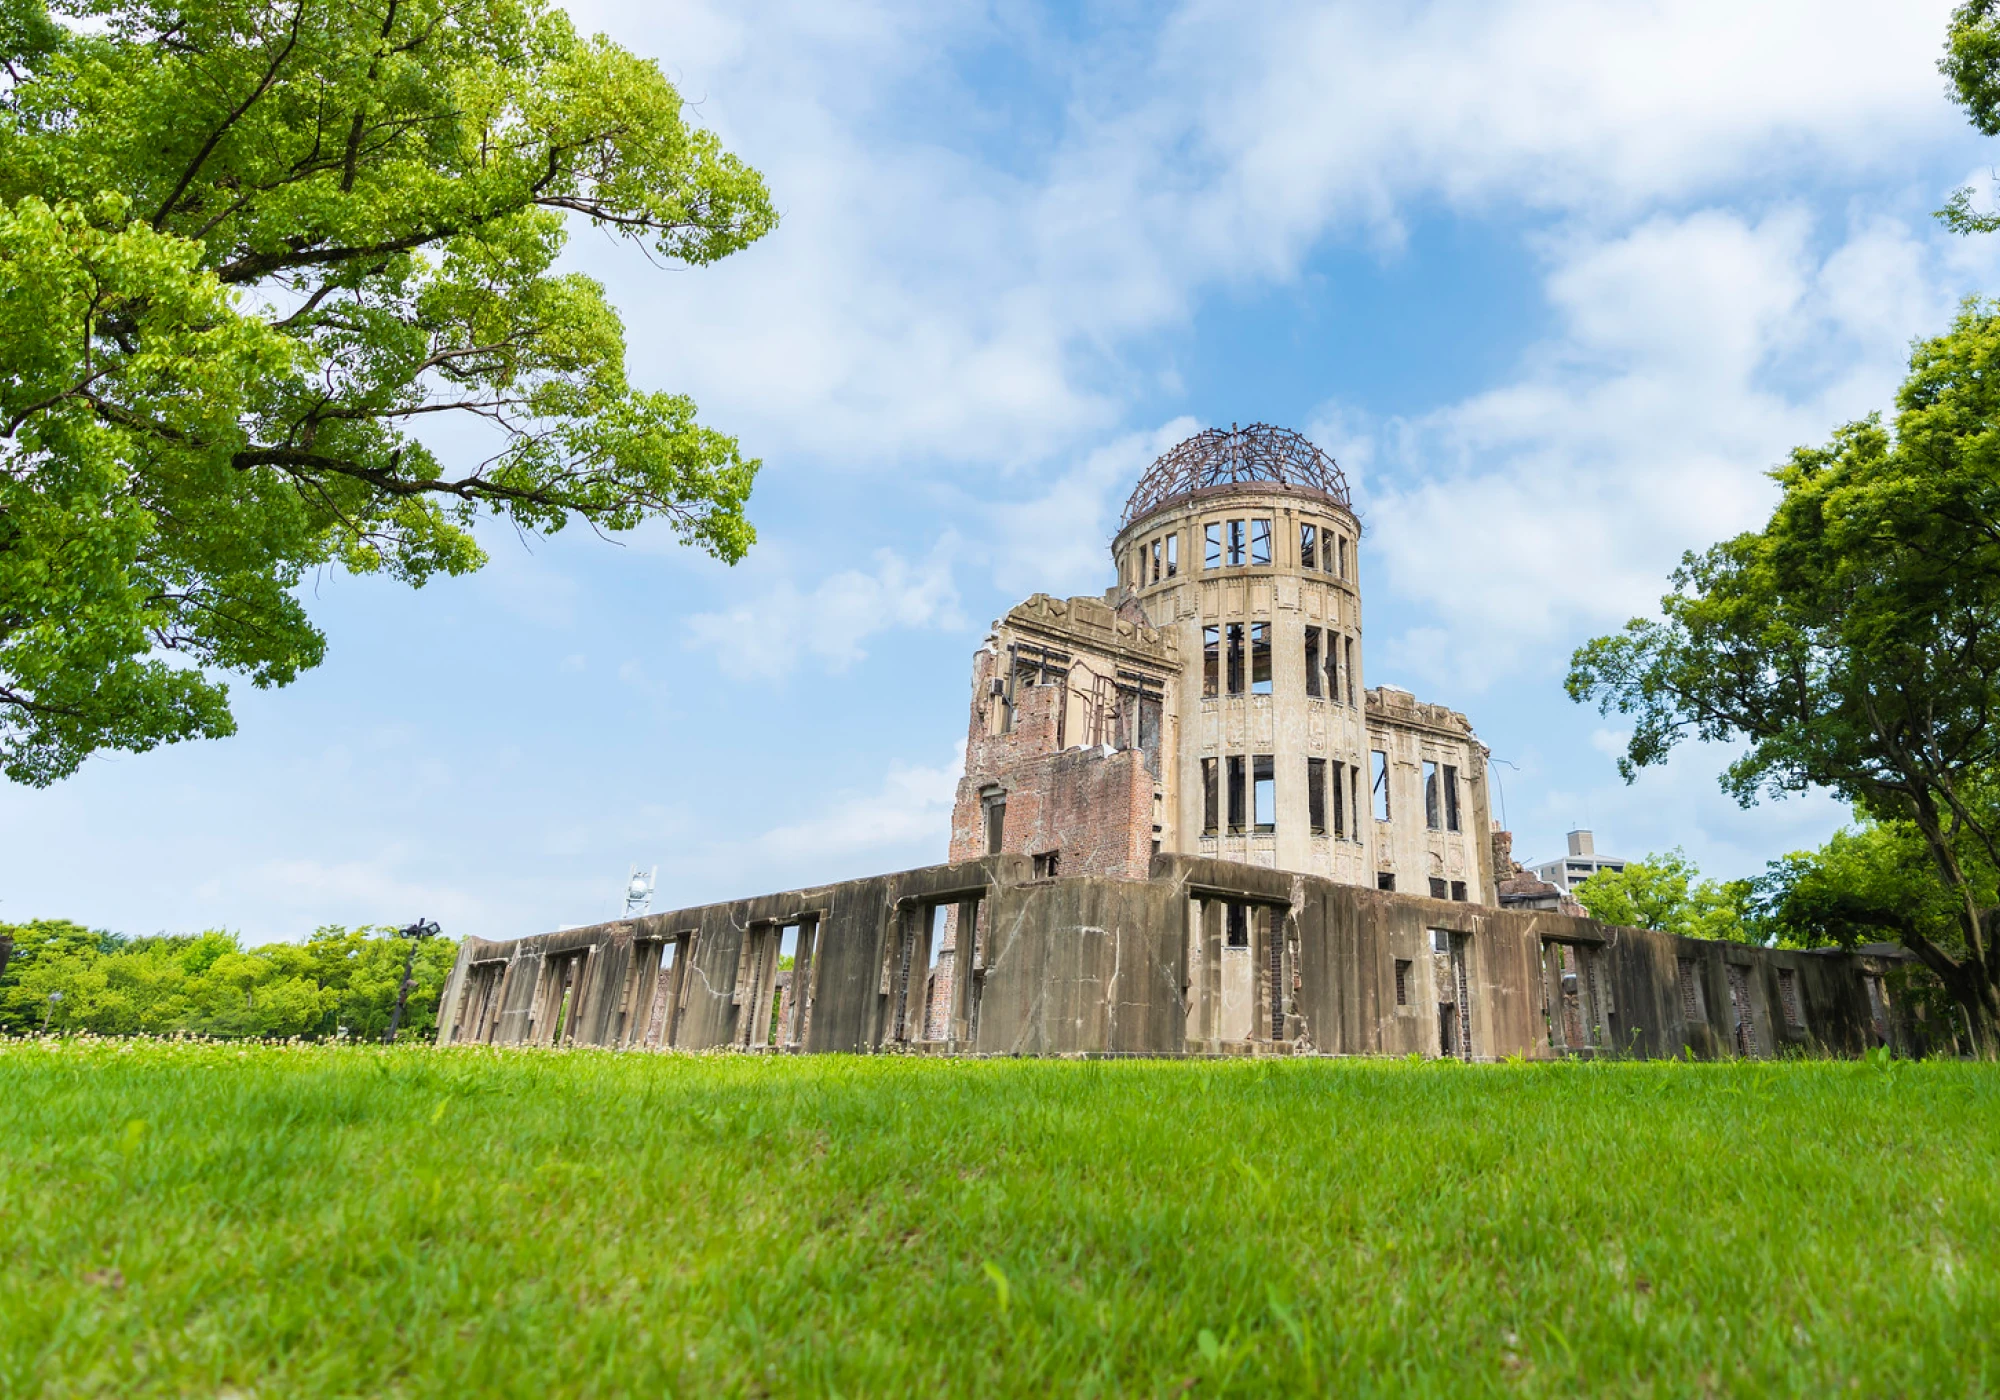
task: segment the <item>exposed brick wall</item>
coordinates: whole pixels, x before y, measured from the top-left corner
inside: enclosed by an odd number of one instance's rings
[[[1007,792],[1002,852],[1032,856],[1055,850],[1062,875],[1102,875],[1144,879],[1150,867],[1155,783],[1139,750],[1055,749],[1059,711],[1064,698],[1061,686],[1023,686],[1016,691],[1014,725],[1009,734],[989,734],[989,680],[1005,668],[1001,654],[984,650],[976,656],[965,777],[960,781],[953,815],[950,860],[970,860],[987,853],[983,791],[997,784]]]

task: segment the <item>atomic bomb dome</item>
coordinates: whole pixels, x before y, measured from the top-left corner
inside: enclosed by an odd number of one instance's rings
[[[1126,505],[1121,521],[1121,528],[1181,500],[1190,499],[1215,488],[1260,483],[1319,497],[1353,513],[1348,485],[1336,461],[1299,433],[1259,422],[1246,427],[1211,428],[1192,436],[1158,458],[1140,479]]]

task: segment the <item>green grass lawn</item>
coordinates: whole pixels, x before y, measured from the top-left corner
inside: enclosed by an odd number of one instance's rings
[[[1978,1395],[2000,1389],[2000,1068],[1953,1063],[1489,1066],[1344,1061],[1047,1062],[705,1057],[457,1050],[0,1042],[0,1395],[157,1395],[1248,1394],[1288,1392]]]

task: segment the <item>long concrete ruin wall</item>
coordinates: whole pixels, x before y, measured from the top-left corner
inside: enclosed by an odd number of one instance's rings
[[[1855,1054],[1910,1035],[1884,988],[1888,957],[1703,942],[1544,912],[1519,912],[1364,889],[1285,871],[1164,854],[1145,880],[1086,877],[1033,879],[1027,858],[1007,854],[501,942],[467,939],[446,989],[438,1041],[704,1049],[1011,1054],[1313,1053],[1547,1058],[1569,1055]],[[948,977],[925,978],[949,908],[957,924]],[[950,1005],[930,1007],[929,988]]]

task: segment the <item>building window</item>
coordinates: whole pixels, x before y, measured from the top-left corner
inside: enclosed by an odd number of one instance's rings
[[[1458,769],[1450,764],[1443,767],[1443,788],[1445,827],[1448,831],[1456,832],[1461,830],[1458,785]]]
[[[1218,788],[1218,759],[1211,757],[1201,760],[1203,787],[1203,833],[1209,835],[1217,834],[1218,826],[1219,793]]]
[[[1428,830],[1442,830],[1442,806],[1438,766],[1434,761],[1425,760],[1422,764],[1422,776],[1424,791],[1426,826]]]
[[[1304,646],[1306,694],[1312,698],[1322,697],[1322,682],[1320,669],[1321,651],[1321,629],[1315,626],[1306,626]]]
[[[1210,522],[1204,526],[1205,546],[1205,568],[1214,569],[1221,567],[1223,555],[1222,536],[1223,525],[1219,522]]]
[[[1276,823],[1275,762],[1273,755],[1255,755],[1252,761],[1252,767],[1255,829],[1260,832],[1274,831]]]
[[[1250,628],[1251,650],[1251,693],[1267,696],[1273,692],[1270,623],[1251,623]]]
[[[1391,819],[1389,783],[1389,764],[1385,751],[1375,750],[1371,752],[1372,770],[1372,801],[1375,820],[1385,822]]]
[[[1449,930],[1434,928],[1430,930],[1432,952],[1437,953],[1449,953],[1451,949],[1450,939],[1451,935]]]
[[[1353,825],[1352,838],[1358,842],[1361,838],[1363,802],[1360,787],[1361,770],[1359,765],[1351,765],[1348,770],[1351,802],[1348,807],[1353,816]]]
[[[1324,665],[1326,698],[1338,703],[1341,695],[1339,676],[1339,655],[1340,639],[1330,627],[1325,633],[1325,648]]]
[[[1203,626],[1203,697],[1216,697],[1219,692],[1221,661],[1221,630],[1218,625]]]
[[[1344,654],[1345,698],[1348,705],[1356,705],[1354,653],[1352,636],[1345,636],[1343,640]]]
[[[1412,960],[1396,959],[1394,964],[1395,972],[1395,998],[1397,1006],[1407,1006],[1409,1002],[1409,985],[1412,968]]]
[[[1250,563],[1254,565],[1268,565],[1272,563],[1272,521],[1268,519],[1254,519],[1249,522],[1250,526]]]
[[[1787,1027],[1794,1030],[1804,1029],[1804,1023],[1798,989],[1798,975],[1794,969],[1778,969],[1778,976],[1781,1006]]]
[[[1705,1001],[1696,962],[1692,959],[1682,958],[1677,960],[1681,1007],[1684,1021],[1692,1024],[1706,1022]]]
[[[1178,531],[1165,537],[1164,546],[1165,577],[1171,579],[1177,576],[1178,568]]]
[[[1244,623],[1230,623],[1225,625],[1227,648],[1227,690],[1230,695],[1242,695],[1244,688]]]
[[[1317,554],[1318,531],[1315,524],[1302,522],[1300,526],[1299,565],[1300,569],[1318,569]]]
[[[1049,851],[1031,856],[1033,877],[1039,879],[1056,877],[1059,872],[1059,851]]]
[[[1458,902],[1468,902],[1468,890],[1467,881],[1451,881],[1451,899]]]
[[[1004,794],[987,798],[985,806],[986,844],[988,854],[999,854],[1003,850],[1006,804]]]
[[[1338,559],[1337,575],[1344,580],[1348,577],[1347,554],[1347,542],[1343,536],[1336,537],[1336,551]]]
[[[1247,948],[1249,944],[1249,906],[1239,903],[1231,902],[1226,905],[1226,934],[1227,946],[1235,948]]]
[[[1430,896],[1434,899],[1443,900],[1448,898],[1448,885],[1445,879],[1438,877],[1430,877],[1428,882]]]
[[[1333,834],[1338,840],[1346,837],[1345,766],[1341,761],[1333,761],[1331,771],[1333,807]]]
[[[1230,567],[1241,566],[1245,561],[1245,522],[1241,520],[1232,520],[1227,522],[1227,552],[1226,561]]]
[[[1241,834],[1245,826],[1245,760],[1241,755],[1227,757],[1225,765],[1227,781],[1227,815],[1229,831],[1233,834]]]
[[[1325,778],[1326,760],[1319,758],[1307,758],[1309,827],[1312,834],[1325,836],[1327,829],[1325,791]]]
[[[1378,871],[1377,878],[1377,889],[1385,892],[1395,892],[1395,875],[1390,872]]]

